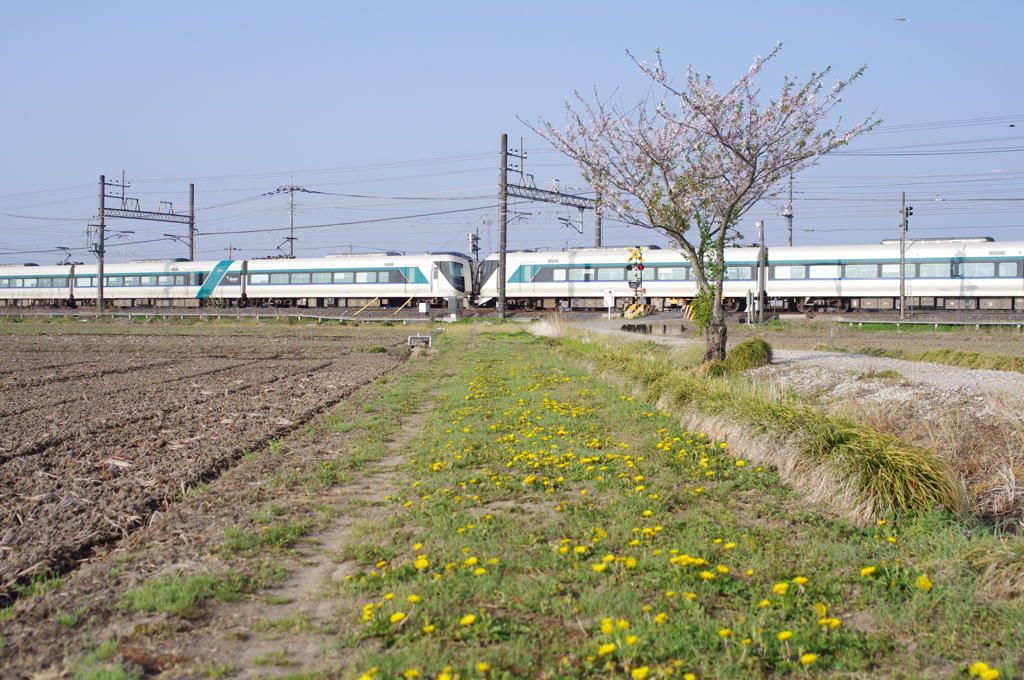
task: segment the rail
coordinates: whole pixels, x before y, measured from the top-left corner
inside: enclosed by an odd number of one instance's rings
[[[39,317],[52,317],[73,318],[80,317],[91,318],[160,319],[180,319],[193,318],[206,321],[213,319],[219,321],[223,318],[240,320],[244,319],[263,320],[289,319],[314,321],[321,323],[330,321],[368,323],[378,322],[395,323],[400,321],[403,325],[436,321],[428,317],[422,318],[397,318],[391,317],[379,318],[313,315],[305,314],[242,314],[214,313],[190,313],[178,312],[174,313],[156,312],[40,312],[25,313],[21,312],[0,312],[0,318],[14,318],[27,319]]]
[[[1024,322],[999,322],[973,321],[938,321],[876,320],[836,320],[840,324],[845,324],[852,328],[853,326],[861,327],[875,325],[895,326],[898,330],[903,326],[932,326],[936,330],[940,327],[968,327],[973,326],[975,330],[979,330],[983,327],[1015,327],[1019,333],[1024,327]]]

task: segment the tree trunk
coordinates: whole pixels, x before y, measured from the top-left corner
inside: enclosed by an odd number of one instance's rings
[[[704,362],[715,360],[724,361],[726,354],[727,331],[722,303],[721,295],[717,290],[712,308],[710,320],[705,332],[706,345],[705,349]]]

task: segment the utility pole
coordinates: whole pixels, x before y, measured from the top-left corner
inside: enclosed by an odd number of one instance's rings
[[[95,245],[94,251],[98,260],[97,293],[97,311],[102,313],[104,304],[104,268],[105,234],[105,192],[106,188],[105,175],[100,175],[98,241]]]
[[[788,197],[784,212],[779,215],[787,219],[787,245],[792,247],[793,243],[793,175],[790,173],[788,191]]]
[[[265,196],[269,196],[287,192],[290,194],[289,203],[289,212],[290,216],[289,223],[289,236],[285,239],[289,245],[289,249],[286,256],[290,258],[294,258],[294,243],[296,239],[294,236],[294,192],[301,192],[315,194],[320,194],[324,192],[309,190],[293,184],[279,187],[275,190],[261,195]],[[293,177],[289,179],[293,182]]]
[[[294,257],[294,194],[295,188],[293,182],[293,177],[290,177],[290,182],[289,190],[290,198],[289,202],[290,212],[290,218],[289,222],[290,226],[289,237],[289,253],[290,257]]]
[[[765,284],[766,275],[766,250],[764,238],[764,222],[759,220],[756,224],[758,228],[759,236],[758,270],[757,279],[757,315],[756,319],[758,323],[764,323]]]
[[[901,320],[905,319],[905,311],[907,298],[906,295],[905,267],[906,263],[906,233],[908,229],[908,219],[912,212],[913,208],[906,206],[905,192],[901,192],[901,221],[900,258],[900,313],[899,317]]]
[[[501,156],[499,186],[499,244],[497,277],[498,275],[498,293],[497,310],[500,318],[506,318],[506,260],[507,238],[507,200],[508,196],[507,183],[508,145],[507,134],[501,134]]]
[[[194,191],[194,183],[190,183],[189,194],[190,205],[189,214],[189,234],[188,238],[189,246],[189,257],[190,261],[195,261],[196,252],[195,251],[195,239],[196,229]]]

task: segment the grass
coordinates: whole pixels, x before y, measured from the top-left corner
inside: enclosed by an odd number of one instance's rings
[[[857,353],[871,356],[891,358],[912,361],[936,363],[970,369],[986,370],[998,370],[1024,373],[1024,358],[1005,355],[984,354],[950,349],[940,349],[915,352],[908,352],[904,350],[890,350],[875,348],[862,348]]]
[[[997,539],[984,526],[917,499],[936,492],[905,481],[938,484],[933,459],[915,461],[913,475],[900,470],[907,451],[883,435],[849,428],[794,404],[773,405],[768,399],[746,399],[739,410],[778,427],[794,436],[801,418],[812,414],[821,459],[833,461],[833,475],[850,465],[855,473],[893,469],[897,484],[881,484],[876,473],[858,481],[859,487],[884,486],[884,504],[906,508],[860,527],[819,510],[781,483],[779,470],[750,460],[742,446],[710,439],[672,414],[677,404],[665,398],[657,409],[642,397],[684,386],[695,393],[678,404],[720,404],[740,394],[730,380],[681,382],[672,358],[647,349],[580,348],[578,340],[532,339],[498,325],[484,334],[456,326],[436,346],[441,353],[433,370],[444,372],[445,391],[403,466],[410,479],[404,490],[389,497],[393,518],[359,526],[345,555],[358,569],[332,589],[353,605],[339,615],[351,632],[335,640],[336,651],[356,664],[350,675],[379,678],[452,676],[525,678],[696,677],[919,676],[962,674],[980,660],[1009,677],[1022,665],[1024,607],[1006,596],[977,601],[987,570],[970,552]],[[620,390],[592,376],[596,367],[617,380]]]

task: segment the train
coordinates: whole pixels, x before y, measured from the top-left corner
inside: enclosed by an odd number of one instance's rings
[[[556,252],[520,251],[506,254],[506,303],[512,309],[602,309],[606,298],[613,298],[617,307],[634,299],[634,289],[643,301],[663,308],[687,305],[698,293],[689,261],[683,251],[652,246],[643,251],[643,266],[637,290],[627,285],[639,277],[629,265],[629,248],[597,247]],[[898,240],[872,245],[782,247],[766,248],[763,281],[766,309],[804,313],[891,310],[899,309],[901,246]],[[1024,242],[996,242],[988,237],[907,240],[903,255],[904,271],[902,278],[908,308],[923,310],[985,310],[1024,311]],[[724,310],[730,312],[744,311],[749,301],[757,300],[760,247],[730,247],[725,250],[725,276],[722,293]],[[477,304],[489,304],[497,295],[497,256],[491,255],[478,266]]]
[[[882,311],[899,309],[902,282],[908,307],[920,310],[963,310],[1024,311],[1024,242],[997,242],[988,237],[908,240],[901,260],[900,241],[885,241],[876,245],[777,247],[765,248],[765,267],[760,267],[760,247],[728,247],[722,305],[730,312],[742,311],[757,295],[762,278],[765,304],[774,311],[815,312]],[[113,307],[364,307],[468,309],[494,307],[498,298],[498,257],[495,253],[478,262],[458,252],[412,255],[386,252],[296,259],[289,258],[193,262],[185,260],[148,260],[104,266],[103,297]],[[569,249],[561,251],[521,250],[506,253],[506,308],[513,310],[603,310],[610,299],[617,308],[637,299],[663,309],[686,305],[698,294],[690,263],[683,251],[650,246],[641,248],[643,269],[636,269],[635,249],[614,246]],[[0,305],[10,307],[39,306],[74,307],[94,305],[99,295],[98,265],[25,265],[0,265]]]
[[[326,256],[322,258],[285,258],[196,262],[181,259],[143,260],[104,266],[102,291],[103,301],[115,307],[334,307],[370,306],[401,307],[423,303],[436,307],[467,299],[470,262],[464,255],[455,253],[434,253],[412,256],[394,252]],[[98,265],[67,264],[54,266],[0,265],[0,305],[74,307],[95,305],[100,295]]]

